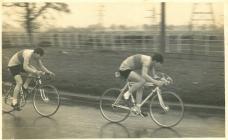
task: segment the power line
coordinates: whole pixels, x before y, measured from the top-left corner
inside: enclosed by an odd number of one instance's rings
[[[203,29],[208,31],[209,30],[214,30],[215,24],[215,20],[213,8],[212,3],[194,3],[192,7],[192,11],[190,19],[189,28],[190,31],[194,31],[199,30],[199,26],[202,30],[203,27]]]

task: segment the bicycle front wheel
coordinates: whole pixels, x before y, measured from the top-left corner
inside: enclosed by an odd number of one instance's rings
[[[60,104],[60,96],[58,91],[54,86],[50,85],[42,85],[34,90],[33,103],[33,105],[38,114],[42,115],[40,116],[45,116],[47,117],[55,114],[59,108]]]
[[[11,105],[12,103],[13,90],[14,92],[15,85],[8,85],[2,84],[2,109],[3,113],[9,113],[15,110],[14,109]]]
[[[165,127],[172,127],[178,124],[183,118],[184,111],[184,107],[183,102],[179,96],[173,92],[167,91],[165,91],[161,93],[161,96],[165,105],[166,109],[160,104],[158,94],[157,94],[154,96],[153,97],[150,106],[150,115],[154,122],[160,126]]]
[[[103,94],[100,99],[100,110],[103,117],[107,120],[111,122],[119,122],[123,121],[129,116],[130,112],[131,111],[125,108],[127,108],[126,103],[123,98],[121,94],[120,89],[115,88],[111,88],[107,90],[103,93]]]

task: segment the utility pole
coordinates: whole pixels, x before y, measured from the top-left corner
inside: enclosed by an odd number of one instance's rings
[[[99,4],[98,9],[98,24],[99,26],[103,26],[103,22],[105,21],[103,21],[104,15],[104,5],[103,4]]]
[[[191,20],[190,18],[189,29],[191,31],[198,31],[200,26],[204,28],[204,30],[209,31],[213,31],[214,29],[215,23],[215,19],[213,9],[212,3],[194,3],[192,9]]]
[[[150,19],[150,24],[152,28],[153,33],[154,32],[158,31],[157,27],[158,28],[157,18],[156,20],[157,16],[155,6],[153,6],[152,9],[148,10],[145,11],[149,11],[151,15],[146,17],[144,17]]]
[[[165,10],[166,6],[165,2],[162,2],[161,5],[161,15],[160,30],[160,51],[163,55],[165,53],[166,39],[166,29],[165,31],[166,27],[166,25],[165,18],[166,20]]]

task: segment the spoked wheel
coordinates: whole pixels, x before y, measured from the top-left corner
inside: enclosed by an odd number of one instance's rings
[[[183,102],[179,96],[173,92],[167,91],[165,91],[161,93],[161,94],[165,107],[165,108],[160,105],[158,94],[155,95],[152,99],[152,101],[150,105],[150,115],[154,122],[160,126],[165,127],[172,127],[176,125],[183,119],[184,111],[184,107]]]
[[[100,99],[100,110],[103,117],[107,120],[111,122],[119,122],[123,121],[129,116],[130,112],[126,103],[121,94],[120,89],[116,88],[111,88],[107,90],[106,90],[103,94]],[[115,103],[116,101],[116,105]]]
[[[60,96],[58,91],[54,86],[50,85],[43,85],[35,89],[34,90],[33,105],[35,109],[41,116],[45,116],[47,117],[55,114],[59,108],[60,104]]]
[[[14,109],[11,105],[12,103],[12,98],[15,85],[8,85],[2,84],[2,109],[3,113],[9,113],[15,110]]]

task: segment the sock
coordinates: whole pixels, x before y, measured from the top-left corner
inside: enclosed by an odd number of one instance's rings
[[[12,102],[13,105],[16,105],[17,103],[17,99],[13,99]]]
[[[129,99],[131,93],[128,91],[125,93],[124,94],[124,99],[127,99],[125,100]]]

